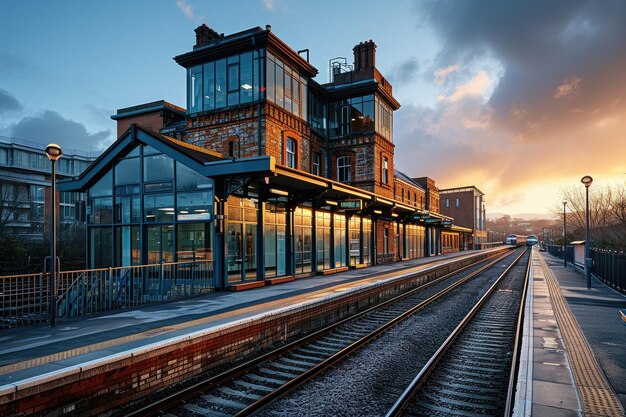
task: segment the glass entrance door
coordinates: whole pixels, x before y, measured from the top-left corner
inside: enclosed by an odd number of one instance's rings
[[[148,226],[146,230],[147,262],[149,264],[155,264],[169,262],[173,262],[174,236],[174,225],[162,225],[160,226]]]

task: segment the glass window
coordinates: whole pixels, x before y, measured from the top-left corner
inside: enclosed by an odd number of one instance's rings
[[[297,162],[296,151],[297,145],[295,140],[290,138],[287,138],[286,143],[286,165],[291,168],[297,168]]]
[[[248,103],[253,101],[253,77],[252,56],[252,52],[248,52],[240,55],[240,103]]]
[[[113,191],[112,176],[112,171],[107,172],[100,180],[89,189],[89,195],[93,197],[97,196],[112,195]]]
[[[173,179],[173,159],[165,155],[159,155],[144,157],[144,181],[149,182],[156,181],[169,180]]]
[[[179,224],[177,230],[177,261],[198,260],[213,260],[211,237],[212,239],[211,223],[206,223],[189,223]]]
[[[109,197],[110,198],[98,198],[90,199],[89,203],[89,223],[94,224],[111,224],[113,221],[113,199]]]
[[[188,108],[190,113],[194,113],[202,111],[202,66],[200,65],[188,69],[189,76],[188,85]]]
[[[206,177],[183,164],[179,162],[176,162],[176,190],[189,190],[208,189],[212,189],[213,185],[212,180]]]
[[[112,264],[112,229],[109,227],[89,227],[90,268],[99,268],[110,267]]]
[[[141,220],[141,215],[140,198],[137,194],[137,196],[129,196],[117,197],[115,201],[115,222],[124,224],[131,223],[139,223]]]
[[[145,222],[161,222],[172,223],[174,219],[174,198],[172,194],[162,194],[160,195],[144,195],[144,216]]]
[[[345,156],[337,158],[337,180],[340,182],[347,182],[351,181],[351,160],[350,156]]]
[[[140,182],[140,162],[139,158],[132,158],[130,159],[123,159],[118,162],[115,167],[115,185],[136,184]]]
[[[281,107],[285,107],[284,100],[284,71],[282,65],[277,62],[276,64],[275,87],[276,85],[276,96],[275,103]]]
[[[460,201],[458,197],[457,199],[456,197],[455,202],[456,207],[460,207]],[[448,207],[448,205],[445,206]]]
[[[275,62],[269,58],[267,61],[267,89],[266,93],[267,95],[267,99],[272,102],[276,102],[275,93],[276,89],[275,76]],[[270,54],[267,55],[270,56]]]
[[[445,200],[445,207],[448,208],[449,208],[449,200],[447,197]]]
[[[382,166],[382,183],[384,184],[388,184],[388,159],[387,157],[383,157]]]
[[[228,106],[237,105],[239,104],[239,67],[238,63],[236,64],[232,64],[227,66],[228,86]]]
[[[318,152],[313,154],[312,167],[312,172],[314,175],[321,176],[321,156]]]
[[[214,62],[204,64],[204,110],[211,110],[215,109],[215,66]]]
[[[177,198],[177,221],[202,220],[210,220],[213,212],[213,192],[178,193]]]
[[[226,79],[226,59],[222,59],[215,62],[215,108],[221,108],[226,106],[226,96],[227,92]]]

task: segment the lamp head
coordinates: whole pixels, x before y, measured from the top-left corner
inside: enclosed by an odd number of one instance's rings
[[[60,158],[62,154],[62,150],[60,146],[56,144],[52,143],[47,146],[45,150],[46,154],[51,161],[55,161],[59,159]]]
[[[567,202],[566,200],[563,200],[562,203],[564,206],[568,203]]]
[[[593,180],[593,179],[591,176],[587,175],[581,179],[581,181],[587,188],[592,184]]]

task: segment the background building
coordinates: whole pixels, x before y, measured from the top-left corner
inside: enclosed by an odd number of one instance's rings
[[[50,212],[50,189],[51,163],[45,153],[46,145],[19,139],[0,136],[0,237],[14,236],[31,239],[42,239],[47,231],[47,218]],[[85,194],[78,192],[59,193],[57,212],[61,228],[74,224],[84,222],[85,204]],[[96,157],[93,153],[82,152],[73,150],[64,150],[63,156],[57,163],[57,178],[61,180],[80,175]]]
[[[485,225],[485,218],[486,214],[484,193],[474,186],[468,186],[464,187],[439,189],[441,211],[444,214],[455,218],[455,224],[473,229],[473,249],[480,249],[480,243],[487,243],[487,231]]]

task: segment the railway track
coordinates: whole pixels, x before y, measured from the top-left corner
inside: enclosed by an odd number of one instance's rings
[[[517,354],[521,337],[522,315],[529,272],[529,249],[510,266],[503,273],[445,341],[406,389],[387,414],[387,417],[404,416],[487,416],[511,416]]]
[[[361,347],[375,339],[389,329],[473,278],[511,255],[507,254],[492,257],[478,264],[471,265],[441,277],[394,298],[287,345],[171,395],[133,412],[128,416],[150,416],[166,414],[170,416],[204,415],[219,416],[239,416],[251,414],[327,369]],[[434,295],[427,298],[420,294],[424,289],[448,280],[453,282]]]

